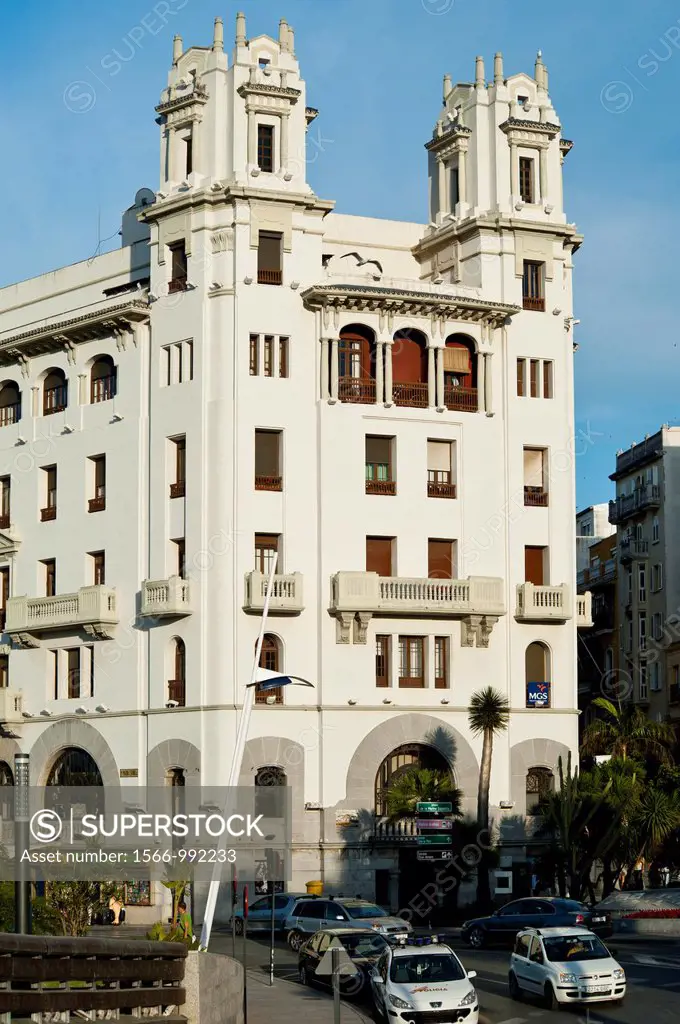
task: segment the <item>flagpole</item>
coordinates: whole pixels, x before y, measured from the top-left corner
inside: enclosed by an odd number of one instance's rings
[[[247,734],[255,697],[255,686],[269,609],[270,601],[278,559],[278,552],[274,552],[267,584],[261,624],[256,646],[249,686],[245,690],[241,715],[239,722],[228,783],[230,789],[237,786],[240,776]],[[205,909],[199,948],[207,951],[219,890],[222,867],[216,860]]]

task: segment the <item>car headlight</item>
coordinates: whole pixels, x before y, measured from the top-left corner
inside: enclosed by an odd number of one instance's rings
[[[390,1003],[395,1007],[402,1009],[413,1009],[413,1005],[399,997],[389,993],[388,995]]]
[[[477,999],[477,995],[475,989],[471,988],[465,996],[460,1002],[459,1006],[468,1006],[474,1003]]]
[[[561,983],[568,983],[575,984],[577,981],[576,975],[573,973],[568,973],[560,972],[559,979]]]
[[[622,968],[618,968],[613,971],[613,978],[616,980],[621,980],[625,979],[625,972]]]

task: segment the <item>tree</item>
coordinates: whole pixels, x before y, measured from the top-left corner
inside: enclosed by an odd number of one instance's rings
[[[451,802],[453,816],[461,817],[460,805],[462,793],[455,785],[449,772],[435,769],[428,769],[413,765],[396,777],[386,790],[385,796],[389,818],[415,817],[417,802]]]
[[[604,717],[599,717],[592,721],[586,729],[583,737],[582,750],[583,755],[602,754],[610,754],[625,761],[629,757],[644,759],[649,756],[662,763],[670,763],[672,759],[668,749],[675,741],[675,735],[670,724],[655,722],[649,719],[642,709],[631,703],[617,705],[605,698],[599,696],[592,704],[604,712]]]
[[[64,935],[81,936],[87,933],[93,912],[100,908],[108,907],[110,896],[119,894],[122,888],[121,883],[111,882],[77,881],[49,881],[46,886],[46,902],[59,916]]]
[[[477,810],[477,824],[479,832],[489,832],[489,796],[494,736],[507,729],[510,712],[509,702],[503,694],[490,686],[473,694],[468,710],[469,723],[473,736],[483,735],[483,745],[479,776]],[[491,899],[487,850],[485,850],[479,865],[477,887],[477,901],[483,906],[490,905]]]

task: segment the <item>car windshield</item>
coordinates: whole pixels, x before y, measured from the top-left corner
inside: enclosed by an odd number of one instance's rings
[[[344,909],[347,911],[351,918],[358,919],[382,917],[386,916],[385,911],[376,905],[366,904],[343,904]]]
[[[394,983],[409,984],[415,984],[423,982],[448,982],[464,980],[466,974],[457,958],[449,954],[425,954],[419,953],[408,956],[399,956],[393,958],[390,971],[390,978]]]
[[[577,936],[544,937],[544,944],[548,960],[552,962],[571,962],[604,959],[611,955],[603,944],[597,937],[585,935]]]
[[[365,957],[378,956],[383,953],[387,945],[387,941],[378,935],[366,935],[359,933],[355,935],[343,935],[340,941],[347,952],[356,957]]]

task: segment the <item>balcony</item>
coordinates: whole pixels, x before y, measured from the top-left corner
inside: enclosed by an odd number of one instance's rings
[[[609,522],[615,526],[622,523],[635,514],[653,508],[658,508],[661,502],[660,485],[643,485],[627,495],[618,495],[616,499],[609,502]]]
[[[572,618],[571,588],[565,584],[551,586],[537,585],[528,582],[517,585],[517,604],[515,616],[518,621],[548,623],[552,622],[563,623]]]
[[[144,617],[159,618],[183,616],[190,615],[192,611],[190,599],[190,586],[189,581],[173,574],[169,579],[154,581],[146,580],[142,582],[140,614]]]
[[[592,628],[593,624],[592,609],[592,596],[589,591],[582,595],[577,595],[577,628]]]
[[[6,610],[6,632],[20,639],[25,635],[25,643],[29,646],[38,646],[30,641],[32,636],[52,631],[82,628],[97,638],[110,638],[112,629],[118,622],[115,590],[102,584],[79,588],[78,592],[47,597],[31,598],[25,596],[8,598]]]
[[[386,616],[403,616],[456,618],[470,615],[497,616],[505,614],[502,579],[492,577],[472,577],[462,580],[421,578],[387,577],[370,572],[338,572],[331,579],[331,613],[349,613],[362,612]]]
[[[169,488],[170,499],[185,497],[186,485],[184,479],[171,484]]]
[[[42,522],[56,520],[57,514],[57,508],[56,504],[51,504],[46,507],[41,509],[40,516]]]
[[[9,688],[0,688],[0,724],[5,725],[14,725],[23,722],[22,709],[23,695],[22,691]]]
[[[281,492],[283,488],[282,485],[282,476],[273,476],[255,475],[255,489],[260,491]]]
[[[403,383],[395,382],[393,386],[393,400],[396,405],[403,407],[428,408],[428,383]]]
[[[416,843],[418,834],[417,824],[415,819],[401,819],[394,821],[384,819],[380,819],[375,821],[373,833],[373,840],[379,842],[391,843],[400,842]]]
[[[44,388],[43,397],[43,415],[45,416],[57,413],[66,409],[68,400],[68,388],[67,384],[63,384]]]
[[[0,514],[0,529],[5,530],[10,528],[10,513],[9,512]]]
[[[522,305],[524,310],[537,311],[545,312],[545,299],[542,297],[532,297],[524,295]]]
[[[646,540],[639,540],[631,538],[623,538],[619,544],[619,554],[622,562],[629,562],[635,559],[646,558],[649,552],[649,542]]]
[[[14,424],[19,422],[21,418],[21,403],[12,403],[0,407],[0,427]]]
[[[547,507],[549,503],[549,499],[548,492],[539,486],[532,486],[524,485],[524,506]]]
[[[186,701],[186,684],[184,679],[168,680],[168,697],[169,701],[174,701],[179,706],[185,707]]]
[[[444,391],[444,404],[446,408],[453,411],[478,412],[478,392],[477,388],[473,388],[445,386]]]
[[[428,471],[428,476],[427,493],[428,497],[456,499],[456,485],[451,480],[451,474],[447,471]]]
[[[92,513],[104,510],[106,506],[106,499],[104,495],[101,495],[97,497],[89,499],[88,504],[88,512]]]
[[[269,607],[270,614],[299,614],[304,610],[303,597],[303,579],[300,573],[274,575]],[[261,613],[264,607],[268,581],[268,576],[258,571],[250,571],[245,578],[245,592],[244,611],[252,613]]]
[[[257,282],[260,283],[270,285],[282,285],[282,269],[258,269],[257,274]]]
[[[348,403],[365,404],[374,404],[376,401],[376,381],[371,378],[357,378],[350,376],[343,376],[339,378],[338,387],[338,397],[340,401]]]

